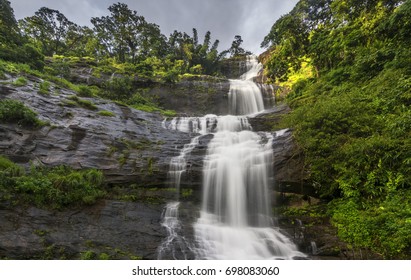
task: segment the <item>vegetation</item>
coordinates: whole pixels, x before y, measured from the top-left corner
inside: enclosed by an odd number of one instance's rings
[[[13,82],[13,86],[14,85],[18,87],[26,86],[28,83],[27,79],[24,77],[19,77]]]
[[[322,197],[331,200],[329,212],[342,238],[355,246],[371,248],[386,258],[408,258],[411,246],[410,206],[411,174],[411,109],[411,74],[410,59],[411,1],[376,0],[372,1],[319,1],[301,0],[292,11],[278,20],[266,37],[262,45],[270,48],[270,54],[266,61],[266,73],[273,81],[289,83],[291,91],[286,99],[294,111],[285,119],[284,125],[293,127],[297,141],[306,154],[306,165],[310,168],[310,179]]]
[[[154,76],[159,60],[165,69],[163,80],[173,80],[173,76],[186,73],[201,74],[217,74],[220,60],[229,53],[233,55],[239,55],[247,53],[241,48],[242,38],[237,34],[229,51],[218,52],[219,40],[211,41],[211,32],[207,32],[202,43],[200,43],[197,30],[193,28],[192,36],[186,33],[182,33],[176,30],[168,38],[162,34],[158,25],[147,22],[143,16],[128,8],[126,4],[120,3],[112,4],[108,9],[110,15],[91,18],[92,28],[77,25],[69,20],[59,11],[44,7],[40,8],[33,16],[22,19],[17,22],[9,2],[5,0],[1,0],[0,5],[4,11],[1,15],[1,32],[2,40],[6,44],[1,46],[5,51],[0,58],[17,62],[22,62],[30,55],[30,61],[39,64],[37,68],[41,70],[44,65],[42,56],[50,57],[54,55],[69,57],[92,58],[92,62],[99,61],[100,66],[108,61],[107,68],[126,68],[144,76]],[[18,55],[11,47],[16,47],[24,49],[25,53]],[[62,67],[50,67],[60,75],[64,73]],[[60,66],[64,66],[64,61]]]
[[[16,100],[8,99],[0,99],[0,123],[12,123],[20,125],[26,127],[31,127],[33,128],[41,126],[45,124],[37,118],[37,114],[29,108],[25,106],[22,102]]]
[[[93,204],[95,200],[105,195],[103,180],[104,181],[103,173],[94,169],[77,171],[64,166],[52,168],[45,168],[32,166],[29,172],[25,172],[24,169],[4,157],[0,156],[0,200],[6,200],[14,204],[26,204],[35,205],[38,207],[55,209],[86,204]]]
[[[98,114],[101,116],[111,117],[115,117],[115,114],[113,112],[104,110],[103,111],[99,111]]]
[[[96,110],[98,109],[96,105],[92,103],[92,101],[84,99],[79,98],[77,95],[71,95],[71,96],[67,98],[73,102],[74,102],[73,105],[77,104],[77,105],[86,109],[92,110]]]
[[[38,93],[45,95],[49,94],[50,92],[50,86],[51,86],[50,82],[46,81],[42,82],[41,82],[39,86],[39,90]]]
[[[162,82],[173,83],[179,80],[184,74],[203,75],[219,75],[220,62],[229,52],[233,57],[249,53],[241,47],[242,41],[241,36],[236,36],[230,49],[218,52],[219,40],[211,41],[211,32],[207,31],[201,43],[197,31],[194,27],[191,35],[175,30],[168,38],[161,33],[158,25],[147,22],[143,16],[128,8],[126,4],[120,3],[112,4],[108,9],[109,15],[91,18],[92,28],[79,26],[68,19],[60,11],[42,7],[32,16],[16,21],[10,1],[0,0],[1,11],[0,16],[0,78],[6,74],[21,75],[15,82],[15,86],[23,86],[27,84],[25,75],[33,75],[44,80],[39,85],[38,93],[45,95],[50,93],[50,89],[68,88],[77,92],[79,97],[101,97],[120,102],[140,110],[151,112],[159,112],[167,116],[173,116],[176,112],[164,110],[158,107],[154,99],[150,100],[135,97],[141,81],[145,83]],[[70,82],[70,68],[84,66],[90,68],[94,77],[99,78],[104,74],[106,82],[99,86],[76,85]],[[78,105],[93,110],[97,108],[81,99],[66,102],[70,106]]]

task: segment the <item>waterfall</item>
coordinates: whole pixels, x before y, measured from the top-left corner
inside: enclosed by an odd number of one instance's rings
[[[285,132],[280,130],[274,134],[253,132],[246,116],[265,110],[260,88],[253,80],[261,70],[261,66],[255,57],[250,57],[247,61],[247,72],[238,80],[230,80],[229,103],[229,110],[232,115],[225,116],[207,115],[203,117],[186,117],[163,121],[163,128],[182,131],[189,133],[208,134],[214,135],[207,147],[207,153],[204,160],[202,188],[203,192],[202,203],[199,217],[193,226],[195,239],[191,248],[197,259],[291,259],[295,257],[304,257],[288,237],[275,228],[271,212],[270,187],[272,183],[272,164],[273,160],[272,143]],[[183,149],[179,158],[183,158],[193,149]],[[173,236],[174,232],[169,231],[168,240]],[[173,220],[177,229],[180,224]],[[179,217],[174,212],[171,216]]]
[[[262,64],[257,62],[257,58],[253,56],[249,56],[247,59],[247,67],[248,71],[241,76],[239,80],[229,80],[230,84],[229,97],[229,110],[230,114],[235,115],[247,115],[255,113],[264,110],[264,106],[263,99],[260,88],[258,86],[253,80],[258,74],[262,69]]]
[[[158,259],[162,259],[164,256],[171,255],[174,259],[178,259],[181,255],[185,259],[187,259],[187,253],[190,249],[189,243],[180,233],[182,229],[182,225],[179,219],[179,200],[181,180],[182,175],[186,170],[187,166],[186,157],[199,143],[199,137],[197,136],[192,139],[190,143],[185,145],[178,156],[174,157],[170,160],[168,176],[170,181],[171,187],[174,187],[176,191],[176,201],[172,201],[167,204],[164,210],[161,225],[167,230],[167,238],[162,243],[158,249],[157,252]],[[163,122],[163,126],[165,126],[165,122]]]
[[[279,258],[290,259],[296,256],[303,256],[289,238],[284,235],[277,229],[273,228],[273,222],[271,216],[271,205],[269,187],[272,168],[272,141],[276,140],[270,135],[265,135],[265,144],[263,137],[253,131],[233,131],[217,126],[217,131],[208,146],[208,151],[205,160],[203,182],[203,202],[199,218],[194,227],[197,245],[196,254],[198,259],[274,259]]]

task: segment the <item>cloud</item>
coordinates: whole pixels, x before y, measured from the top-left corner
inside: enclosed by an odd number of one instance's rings
[[[90,25],[90,17],[97,17],[109,14],[108,7],[113,3],[121,2],[128,4],[129,8],[136,11],[145,17],[147,21],[158,24],[162,30],[163,34],[167,36],[175,30],[183,31],[192,34],[192,28],[197,28],[200,42],[204,37],[205,32],[210,31],[212,36],[212,40],[220,39],[220,50],[229,48],[235,35],[241,35],[244,41],[244,48],[257,54],[263,51],[258,46],[269,31],[275,20],[292,9],[298,1],[294,0],[218,0],[127,0],[120,1],[106,0],[99,1],[89,0],[62,0],[58,1],[50,0],[10,0],[17,19],[33,15],[40,7],[47,7],[58,10],[64,14],[70,20],[81,25]]]

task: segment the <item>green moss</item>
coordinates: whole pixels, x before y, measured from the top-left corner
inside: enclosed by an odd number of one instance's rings
[[[8,99],[2,99],[0,102],[0,122],[5,123],[13,123],[24,126],[29,127],[39,127],[45,124],[37,118],[37,114],[33,111],[27,107],[21,102],[16,100]]]
[[[84,85],[79,85],[77,88],[78,95],[82,97],[93,97],[93,92],[91,88],[91,87]]]
[[[97,110],[98,108],[92,101],[84,99],[80,99],[77,95],[72,95],[67,98],[71,101],[72,101],[71,104],[76,104],[81,107],[90,110]],[[71,103],[67,103],[65,104],[69,104]],[[73,103],[74,102],[76,103]]]
[[[107,156],[110,157],[112,157],[114,153],[118,151],[118,148],[114,146],[110,146],[107,152]]]
[[[24,77],[22,76],[18,78],[13,82],[14,87],[15,86],[20,87],[26,86],[28,84],[28,80]]]
[[[83,260],[93,260],[97,259],[97,256],[95,252],[91,251],[85,251],[80,253],[80,259]]]
[[[78,98],[77,102],[81,107],[91,110],[97,110],[98,108],[93,102],[89,100],[79,99]]]
[[[109,111],[108,111],[102,110],[104,111],[100,111],[97,113],[101,116],[111,117],[115,117],[116,116],[113,112]]]
[[[127,150],[123,150],[122,153],[118,159],[118,160],[120,167],[122,167],[126,164],[128,159],[130,155],[130,152]]]
[[[43,95],[47,95],[50,94],[50,86],[51,86],[50,82],[46,81],[42,81],[44,82],[40,83],[38,93]]]
[[[183,189],[182,188],[181,193],[182,198],[188,198],[192,196],[193,192],[193,190],[191,189]]]
[[[98,259],[101,260],[110,260],[110,256],[106,253],[102,253],[98,255]]]

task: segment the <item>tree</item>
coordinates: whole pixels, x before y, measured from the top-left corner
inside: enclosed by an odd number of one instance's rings
[[[126,4],[118,3],[110,6],[108,9],[111,13],[111,15],[98,18],[92,18],[91,21],[94,26],[94,30],[105,54],[116,57],[119,62],[124,62],[129,61],[135,62],[138,50],[140,46],[140,38],[143,27],[146,23],[146,22],[143,16],[139,16],[136,11],[130,10]]]
[[[78,28],[77,25],[67,19],[62,13],[57,10],[50,9],[42,6],[32,17],[27,17],[20,21],[20,25],[25,35],[31,38],[34,44],[40,48],[45,55],[50,56],[54,54],[63,54],[66,50],[67,37],[71,30]]]
[[[34,46],[27,44],[27,40],[22,36],[18,27],[18,24],[15,18],[13,9],[10,7],[10,1],[0,0],[0,59],[28,64],[34,68],[38,69],[42,69],[44,66],[44,58],[40,52]]]
[[[183,33],[176,31],[173,32],[168,39],[169,51],[173,55],[172,60],[180,60],[184,61],[185,69],[190,69],[190,71],[196,74],[213,74],[217,71],[219,62],[227,54],[227,50],[220,53],[218,51],[219,40],[215,40],[211,45],[211,32],[208,30],[204,36],[203,43],[199,44],[197,29],[193,28],[193,37],[190,37],[187,33]]]
[[[4,0],[0,0],[0,44],[16,44],[21,42],[21,36],[16,19],[15,20],[14,12],[11,6],[9,1]]]
[[[168,51],[167,38],[162,34],[158,25],[151,23],[146,23],[142,25],[141,32],[139,39],[139,49],[138,53],[139,57],[143,58],[152,56],[159,57],[164,57],[167,55]]]
[[[193,28],[193,44],[195,48],[198,46],[198,41],[199,43],[198,38],[198,33],[196,28]]]
[[[246,51],[241,47],[243,40],[241,36],[240,35],[236,35],[234,38],[234,39],[229,50],[230,53],[232,57],[240,56],[245,55],[250,55],[251,53],[252,52]]]

